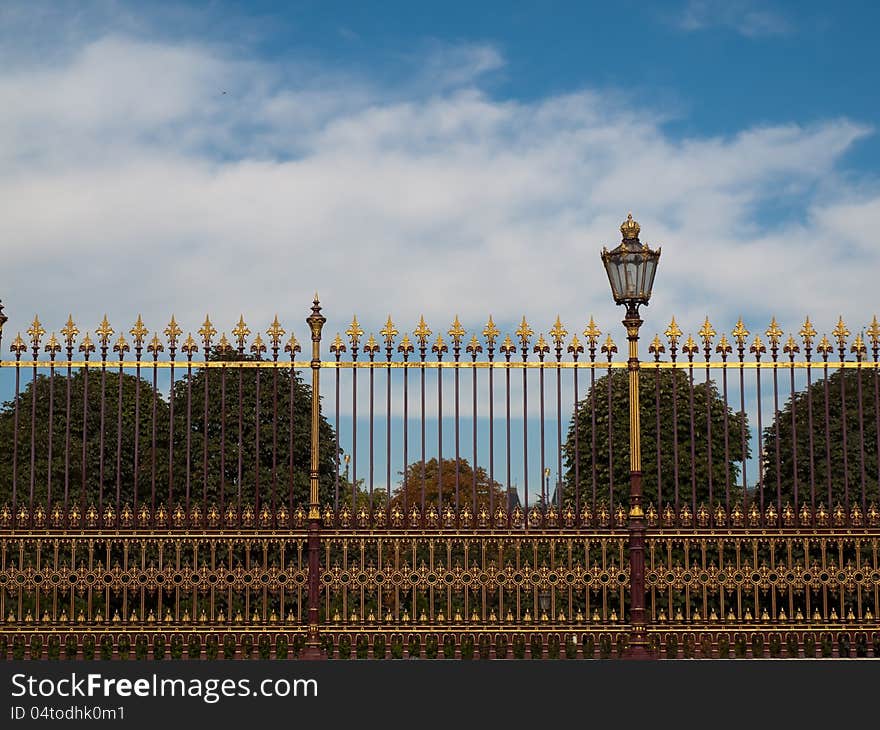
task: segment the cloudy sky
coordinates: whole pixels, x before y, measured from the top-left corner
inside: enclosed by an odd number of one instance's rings
[[[688,333],[709,313],[717,329],[729,329],[741,313],[754,332],[765,328],[772,314],[795,333],[807,313],[827,332],[841,313],[855,331],[875,312],[876,244],[880,218],[877,65],[868,44],[851,42],[879,11],[858,4],[683,0],[645,8],[642,3],[383,3],[380,9],[359,3],[269,2],[154,3],[5,1],[0,8],[0,294],[14,333],[38,312],[49,330],[59,328],[70,311],[82,329],[93,329],[106,310],[117,329],[128,328],[139,312],[151,328],[162,329],[173,311],[186,330],[195,330],[207,312],[225,330],[243,313],[251,326],[264,329],[275,313],[300,331],[312,293],[319,290],[331,330],[342,329],[355,312],[367,331],[379,329],[390,311],[401,330],[412,330],[422,312],[437,331],[459,314],[468,330],[480,330],[488,314],[508,328],[525,313],[537,332],[547,330],[558,312],[570,331],[580,331],[592,313],[603,328],[619,327],[597,251],[619,240],[618,226],[630,209],[642,225],[643,239],[664,249],[646,329],[662,330],[673,313]]]

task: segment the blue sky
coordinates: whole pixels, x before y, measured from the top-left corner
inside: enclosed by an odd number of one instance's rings
[[[664,3],[420,3],[13,1],[0,5],[0,290],[12,335],[39,313],[48,331],[58,330],[71,312],[82,331],[93,330],[106,312],[117,331],[128,329],[140,312],[150,330],[162,330],[173,312],[186,332],[197,330],[206,313],[227,333],[242,313],[254,331],[267,327],[275,314],[303,340],[312,292],[320,291],[331,337],[357,315],[367,333],[379,331],[390,311],[401,332],[412,330],[423,313],[434,332],[445,331],[457,313],[468,332],[480,332],[490,313],[506,335],[526,313],[536,333],[547,332],[558,314],[570,332],[580,332],[592,314],[602,329],[623,337],[597,252],[619,240],[618,226],[630,209],[641,223],[643,239],[664,249],[651,305],[644,313],[648,339],[675,315],[687,337],[709,316],[720,334],[742,317],[752,332],[763,332],[773,315],[788,335],[810,315],[821,336],[843,315],[854,333],[875,313],[880,217],[879,65],[866,35],[880,20],[877,4],[727,0],[677,0]]]

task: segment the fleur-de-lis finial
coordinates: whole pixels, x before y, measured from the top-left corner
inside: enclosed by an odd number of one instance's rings
[[[209,317],[206,313],[206,317],[204,322],[198,331],[203,343],[205,350],[205,354],[209,351],[212,339],[218,332],[211,322]]]
[[[545,355],[549,352],[550,348],[544,338],[543,334],[540,334],[538,341],[535,346],[533,351],[539,355],[539,359],[543,362]]]
[[[553,339],[555,348],[557,352],[561,352],[564,340],[568,333],[568,332],[561,323],[561,319],[558,314],[556,320],[550,331],[551,338]]]
[[[369,356],[372,361],[378,352],[380,348],[372,333],[371,333],[366,344],[363,349],[365,353]]]
[[[178,325],[173,314],[170,321],[163,332],[168,339],[170,350],[173,352],[176,347],[178,338],[182,334],[182,330]]]
[[[566,351],[572,354],[574,360],[577,360],[579,354],[584,352],[583,346],[577,336],[577,334],[574,334],[570,343]]]
[[[427,339],[431,336],[432,332],[428,327],[423,316],[420,316],[419,324],[413,333],[419,342],[420,349],[424,354],[427,344]]]
[[[193,337],[191,331],[188,335],[181,348],[182,352],[186,355],[189,360],[191,360],[193,356],[199,349],[196,341]]]
[[[783,332],[779,327],[775,318],[776,317],[772,317],[771,322],[765,333],[771,345],[771,351],[775,354],[778,349],[779,342]]]
[[[587,327],[583,333],[587,340],[591,349],[595,349],[598,339],[602,332],[597,326],[592,315]]]
[[[84,353],[87,360],[90,353],[95,351],[95,347],[87,331],[79,347],[79,351]]]
[[[876,353],[880,345],[880,322],[878,322],[877,316],[874,315],[871,323],[866,332],[872,342],[872,350]]]
[[[511,339],[510,335],[506,335],[499,349],[504,356],[509,360],[512,354],[516,353],[516,348],[513,343]]]
[[[659,361],[660,354],[665,352],[665,347],[659,338],[659,334],[655,334],[655,336],[649,346],[648,352],[655,355],[655,360]]]
[[[744,326],[742,318],[740,317],[732,333],[732,334],[737,342],[737,346],[740,351],[744,350],[746,341],[750,334],[749,330]]]
[[[346,346],[343,341],[341,337],[340,333],[337,332],[336,336],[330,346],[330,352],[334,354],[337,360],[340,358],[342,352],[346,351]]]
[[[676,350],[678,341],[682,334],[682,332],[676,321],[674,316],[673,316],[669,325],[665,331],[664,334],[667,338],[671,349]]]
[[[694,356],[699,350],[699,348],[696,343],[693,339],[690,333],[685,343],[682,347],[682,351],[688,356],[689,360],[692,360]]]
[[[711,350],[712,344],[712,340],[716,334],[709,320],[708,316],[706,316],[704,323],[698,333],[704,344],[704,347],[707,353]]]
[[[804,341],[805,349],[810,350],[814,339],[817,333],[810,320],[809,316],[807,316],[803,325],[799,332],[799,334]]]
[[[792,334],[790,334],[783,349],[783,352],[789,355],[792,360],[794,359],[794,355],[800,351],[799,347]]]
[[[158,353],[164,351],[164,347],[158,337],[158,333],[154,332],[154,335],[151,341],[148,345],[147,350],[152,353],[155,360],[158,356]]]
[[[398,352],[403,353],[404,360],[408,360],[408,355],[414,351],[413,345],[409,338],[405,333],[398,348]]]
[[[761,354],[766,352],[766,347],[761,339],[759,334],[758,336],[756,333],[753,343],[749,349],[750,352],[755,354],[757,360],[761,360],[760,359]]]
[[[866,352],[866,348],[863,335],[861,334],[857,334],[854,341],[850,351],[856,354],[856,359],[860,361]]]
[[[346,333],[349,338],[351,346],[353,351],[356,351],[359,345],[360,340],[364,333],[358,322],[357,317],[354,315],[351,323],[346,331]]]
[[[293,333],[292,333],[286,344],[284,348],[285,352],[290,354],[291,360],[293,360],[296,352],[301,352],[301,346],[297,339]]]
[[[833,351],[833,347],[830,342],[824,334],[816,348],[816,349],[823,357],[826,361],[828,356]]]
[[[16,354],[16,359],[20,358],[21,354],[27,350],[27,346],[21,336],[20,331],[16,337],[13,341],[10,347],[10,351]]]
[[[142,347],[145,338],[148,333],[148,330],[145,326],[142,320],[142,316],[139,314],[136,322],[130,330],[129,332],[133,339],[135,344],[135,348],[139,351]]]
[[[280,343],[286,332],[286,331],[281,325],[276,314],[271,325],[266,331],[266,333],[270,339],[274,355],[277,360],[277,354],[280,347]]]
[[[399,333],[393,322],[390,313],[384,327],[381,331],[380,329],[380,334],[384,339],[389,357],[393,347],[395,339]]]
[[[476,360],[477,354],[483,351],[483,349],[478,340],[476,335],[472,335],[472,336],[466,348],[466,352],[472,355],[472,359]]]
[[[838,347],[841,353],[841,360],[843,358],[846,346],[846,340],[850,334],[850,332],[847,328],[841,316],[839,319],[838,323],[832,333],[838,341]]]
[[[64,327],[61,329],[61,333],[64,337],[67,347],[67,349],[72,351],[74,341],[79,332],[72,318],[72,315],[69,315],[68,320]]]
[[[533,335],[533,331],[527,322],[525,316],[523,316],[520,326],[515,333],[521,343],[524,356],[527,352],[531,336]]]
[[[53,360],[56,353],[60,352],[61,346],[58,341],[56,337],[54,331],[50,336],[45,347],[45,352],[49,353]]]
[[[461,341],[466,332],[459,320],[458,314],[457,314],[451,327],[448,331],[448,335],[452,338],[453,348],[456,351],[460,349]]]
[[[222,354],[226,354],[232,351],[232,347],[224,331],[221,336],[215,348],[218,353]]]
[[[37,351],[42,337],[46,332],[39,320],[40,319],[35,315],[33,322],[28,329],[27,332],[31,340],[34,350]]]
[[[488,348],[490,352],[494,349],[495,341],[500,333],[495,324],[491,315],[490,315],[487,323],[482,332],[487,341]]]
[[[601,350],[602,353],[606,353],[610,363],[612,354],[618,352],[618,349],[612,338],[610,334],[608,334],[605,343],[602,345]]]
[[[723,360],[726,360],[727,355],[732,352],[732,348],[727,338],[725,333],[723,333],[716,348],[716,352],[721,354]]]
[[[437,333],[437,337],[435,342],[431,349],[435,353],[438,355],[438,360],[442,358],[442,353],[448,352],[448,348],[443,339],[441,333]]]
[[[122,332],[120,332],[119,336],[116,342],[113,347],[113,351],[119,353],[120,360],[122,360],[124,356],[124,353],[130,350],[130,348]]]
[[[251,352],[256,354],[258,359],[261,359],[261,354],[267,351],[266,346],[259,333],[257,333],[250,348]]]
[[[233,336],[236,338],[238,345],[238,349],[240,353],[244,353],[246,339],[250,334],[250,330],[247,326],[243,318],[243,315],[240,315],[240,319],[238,323],[232,331]]]
[[[96,329],[96,335],[98,336],[102,349],[106,352],[110,338],[115,333],[109,322],[106,313],[102,320],[102,321]]]

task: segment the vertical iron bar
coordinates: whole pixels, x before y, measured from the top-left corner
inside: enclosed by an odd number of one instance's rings
[[[774,409],[775,464],[776,472],[777,492],[776,507],[777,515],[781,515],[782,511],[781,496],[781,464],[780,447],[779,426],[780,416],[778,396],[778,367],[777,352],[778,348],[775,339],[771,339],[771,350],[773,361],[773,387]]]
[[[168,445],[169,455],[168,507],[169,513],[173,508],[174,452],[174,398],[175,370],[176,344],[176,334],[174,334],[174,318],[172,315],[172,323],[166,331],[166,334],[170,332],[169,339],[170,372],[169,387],[169,441]]]
[[[185,488],[185,512],[188,517],[190,513],[192,456],[191,446],[192,426],[192,361],[193,351],[190,347],[186,349],[187,362],[186,421],[186,465]]]
[[[67,358],[65,383],[66,387],[65,410],[65,451],[64,482],[64,510],[66,515],[68,510],[69,502],[70,472],[71,432],[71,389],[73,346],[73,333],[71,331],[66,335],[67,339],[66,350]],[[68,321],[72,324],[72,318]]]
[[[55,374],[55,363],[56,351],[51,348],[50,353],[49,399],[48,438],[47,469],[47,513],[52,514],[52,484],[53,462],[54,420],[54,396]]]
[[[17,519],[18,475],[18,456],[19,422],[20,364],[21,351],[14,350],[16,358],[15,373],[14,407],[13,424],[13,443],[12,448],[13,452],[12,465],[12,509],[13,519]],[[83,480],[85,473],[85,463],[83,463]]]
[[[792,463],[793,485],[794,513],[798,515],[799,502],[797,435],[796,399],[795,386],[795,375],[794,362],[795,350],[791,349],[789,354],[790,358],[790,393],[791,413],[792,435]]]
[[[103,491],[105,486],[104,481],[104,451],[105,429],[105,398],[106,392],[105,387],[106,373],[107,343],[107,337],[102,335],[101,358],[100,399],[99,442],[99,451],[98,506],[99,515],[103,516]]]
[[[847,425],[846,421],[847,417],[846,402],[845,371],[843,365],[845,354],[845,350],[842,345],[839,349],[841,366],[839,370],[840,375],[841,409],[841,433],[843,456],[844,500],[844,506],[847,518],[849,520],[850,510],[849,479],[849,472],[847,438]]]
[[[260,443],[261,428],[260,417],[261,393],[261,368],[257,366],[255,376],[255,405],[254,409],[255,427],[255,431],[254,490],[254,507],[255,513],[259,514],[260,504],[260,478],[261,466]],[[259,344],[254,344],[252,348],[256,347],[255,353],[255,358],[258,362],[262,360],[261,350]]]
[[[37,336],[33,350],[31,414],[30,473],[29,512],[33,515],[35,492],[36,468],[36,406],[37,384],[37,360],[39,352],[39,339]]]
[[[116,501],[115,505],[116,515],[118,516],[120,512],[121,501],[122,471],[122,418],[123,384],[124,372],[123,367],[124,353],[128,348],[124,345],[116,345],[119,352],[118,385],[117,392],[117,439],[116,462]]]
[[[825,466],[827,481],[828,503],[828,511],[830,515],[833,509],[832,486],[831,453],[830,430],[829,382],[827,357],[829,351],[823,350],[823,374],[825,417],[825,434],[826,456]]]
[[[696,518],[697,512],[696,487],[696,465],[695,442],[695,424],[694,401],[694,375],[693,360],[694,350],[688,351],[689,405],[690,452],[691,485],[692,489],[692,503],[691,507],[693,524],[695,528],[697,524]]]
[[[756,362],[756,388],[757,410],[757,428],[758,450],[758,484],[759,496],[760,524],[765,525],[764,482],[763,445],[762,412],[761,383],[761,365],[760,360],[762,347],[753,348],[755,350]]]
[[[863,518],[867,511],[866,488],[865,447],[864,442],[865,438],[863,412],[862,367],[862,352],[857,352],[858,363],[857,374],[858,418],[859,426],[860,475],[861,506]]]

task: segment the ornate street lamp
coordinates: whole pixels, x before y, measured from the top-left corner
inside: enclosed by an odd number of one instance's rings
[[[639,241],[640,227],[630,213],[620,228],[622,240],[619,246],[609,252],[605,247],[601,253],[616,304],[626,305],[624,323],[629,344],[628,370],[629,376],[630,472],[629,545],[631,597],[630,613],[631,621],[631,633],[627,655],[631,658],[649,658],[645,613],[645,578],[644,555],[645,527],[642,497],[640,450],[639,383],[638,335],[643,322],[639,315],[638,307],[649,303],[661,249],[653,250]]]

